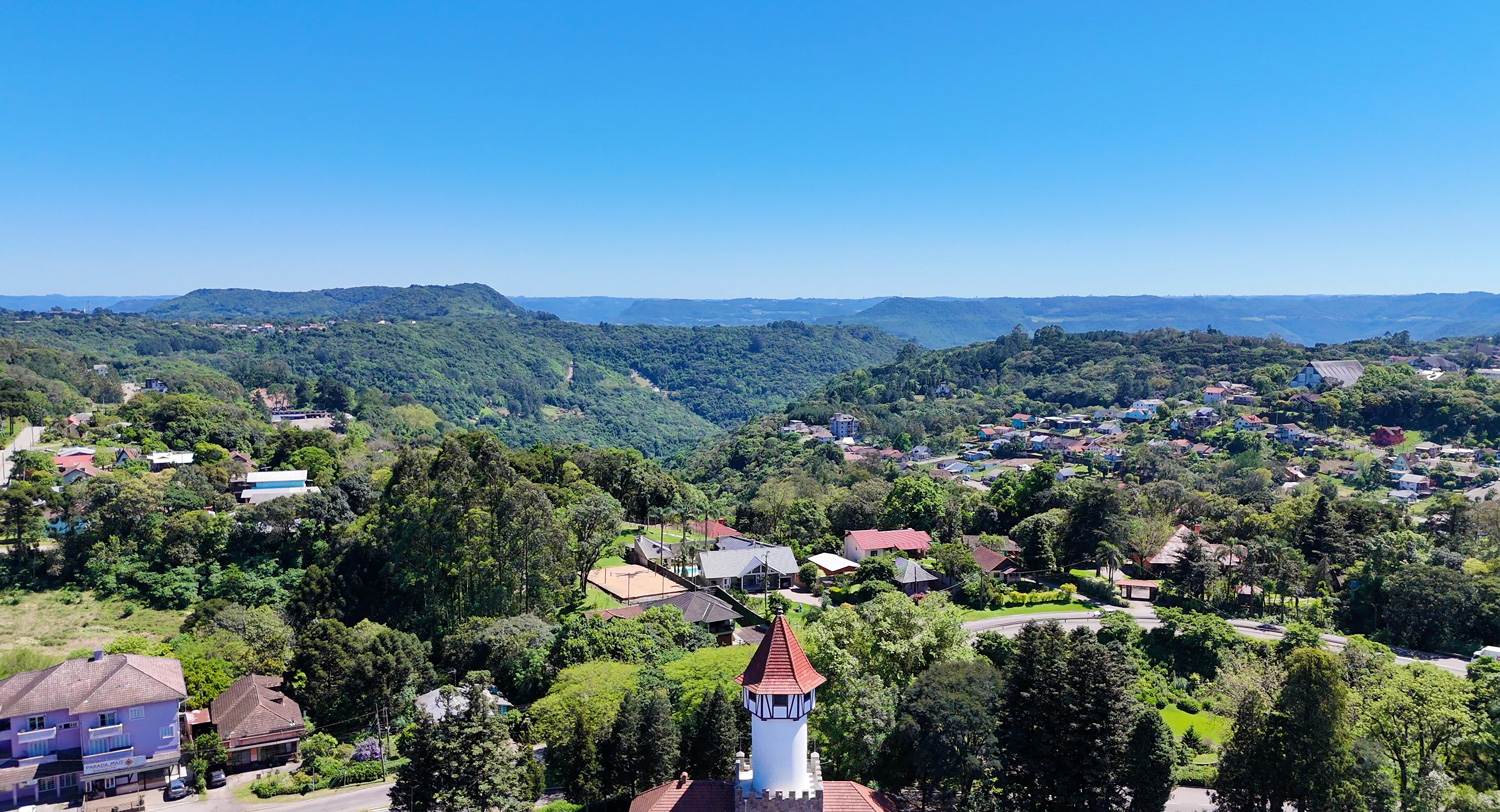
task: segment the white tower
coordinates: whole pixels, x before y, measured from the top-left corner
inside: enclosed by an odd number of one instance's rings
[[[783,793],[784,797],[821,789],[820,769],[809,765],[807,747],[807,718],[814,705],[816,688],[827,680],[815,671],[801,648],[784,616],[778,615],[743,674],[736,678],[743,687],[743,702],[751,716],[751,774],[748,788],[757,793]]]

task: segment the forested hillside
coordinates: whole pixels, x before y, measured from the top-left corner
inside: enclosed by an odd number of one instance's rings
[[[347,318],[352,319],[420,319],[447,316],[521,316],[525,311],[488,286],[479,284],[460,284],[445,286],[413,286],[402,288],[373,286],[294,292],[283,292],[246,289],[201,289],[152,306],[145,311],[149,316],[165,319],[196,319],[212,321],[250,319],[254,320]]]
[[[261,388],[296,390],[300,382],[325,378],[341,382],[353,392],[352,401],[337,408],[352,409],[365,403],[407,408],[415,422],[486,426],[511,445],[554,440],[630,445],[654,455],[673,454],[725,426],[780,406],[839,371],[892,359],[902,342],[873,328],[778,323],[760,327],[680,328],[575,324],[549,318],[433,318],[410,323],[345,320],[322,329],[254,333],[138,317],[46,315],[0,322],[0,335],[20,341],[17,352],[45,346],[68,350],[93,363],[105,363],[128,381],[160,376],[173,391],[208,391],[231,396],[225,386],[246,390]],[[431,410],[424,419],[413,409]]]
[[[1227,335],[1217,331],[1154,330],[1134,333],[1110,331],[1071,333],[1048,326],[1029,337],[1018,329],[997,340],[924,354],[908,349],[892,364],[847,372],[788,408],[790,416],[820,423],[836,412],[854,412],[871,435],[893,439],[905,435],[913,444],[942,440],[945,435],[985,422],[996,422],[1017,411],[1047,414],[1096,407],[1126,406],[1138,398],[1198,400],[1204,385],[1227,379],[1251,384],[1264,395],[1275,394],[1308,360],[1353,358],[1365,362],[1368,377],[1358,386],[1327,395],[1322,406],[1337,422],[1366,430],[1385,423],[1419,429],[1440,439],[1500,442],[1500,403],[1490,382],[1459,373],[1429,385],[1404,366],[1386,368],[1386,357],[1447,350],[1471,369],[1490,363],[1468,353],[1467,344],[1459,339],[1435,343],[1414,342],[1404,334],[1311,349],[1282,340]],[[951,395],[937,395],[941,383],[953,391]]]

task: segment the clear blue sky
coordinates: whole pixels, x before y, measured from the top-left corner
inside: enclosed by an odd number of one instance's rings
[[[1500,2],[1194,3],[412,3],[6,3],[0,6],[0,293],[147,294],[232,285],[274,288],[482,281],[505,293],[531,295],[808,296],[1462,291],[1500,286]]]

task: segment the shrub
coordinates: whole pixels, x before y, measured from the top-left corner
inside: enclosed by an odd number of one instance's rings
[[[1124,605],[1114,584],[1103,579],[1087,575],[1075,577],[1074,583],[1078,591],[1087,597],[1101,603],[1112,605]]]
[[[1189,696],[1179,699],[1176,704],[1178,708],[1189,714],[1196,714],[1202,709],[1200,703],[1194,698]]]
[[[1217,775],[1217,769],[1215,765],[1208,765],[1190,764],[1178,767],[1174,771],[1174,778],[1179,785],[1192,787],[1207,788],[1214,786]]]
[[[281,795],[306,793],[316,788],[318,782],[312,775],[301,773],[284,774],[278,773],[253,781],[250,785],[250,791],[259,798],[265,799]]]

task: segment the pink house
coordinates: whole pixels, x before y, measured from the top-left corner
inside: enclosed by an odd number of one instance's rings
[[[850,560],[857,562],[871,555],[887,553],[908,555],[914,557],[924,557],[930,549],[932,540],[928,532],[910,529],[905,529],[885,531],[873,530],[848,531],[844,538],[844,556]]]

